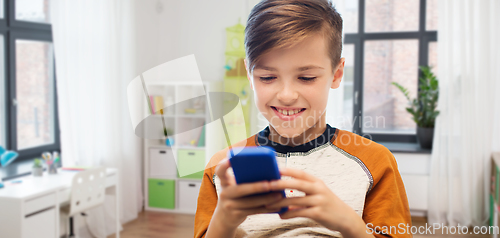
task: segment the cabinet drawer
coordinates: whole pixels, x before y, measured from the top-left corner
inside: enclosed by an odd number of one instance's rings
[[[179,204],[179,210],[185,211],[189,211],[195,214],[197,206],[197,201],[201,182],[195,181],[178,181],[179,190],[179,201],[178,206]]]
[[[150,207],[173,209],[175,208],[175,180],[153,179],[148,179],[148,203]]]
[[[191,178],[202,179],[205,166],[205,150],[195,150],[179,149],[178,152],[178,177],[183,178]]]
[[[177,175],[177,171],[174,154],[172,148],[167,147],[165,148],[150,148],[149,153],[150,158],[149,161],[149,166],[150,176],[170,176],[173,178]]]
[[[56,222],[59,222],[59,220],[56,221],[56,213],[55,208],[51,208],[39,213],[34,214],[25,218],[24,217],[24,222],[22,226],[22,238],[34,238],[32,237],[41,238],[52,238],[56,237]]]
[[[46,195],[31,199],[25,202],[25,210],[24,215],[28,215],[35,212],[45,209],[52,206],[55,206],[56,201],[56,197],[55,193],[51,193]]]

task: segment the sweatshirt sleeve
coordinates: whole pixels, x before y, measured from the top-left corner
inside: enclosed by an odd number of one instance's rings
[[[195,218],[194,231],[194,237],[196,238],[205,237],[206,232],[217,204],[218,199],[215,186],[212,179],[214,174],[214,167],[210,167],[205,169],[201,184],[198,198],[197,207]]]
[[[384,147],[384,148],[373,155],[377,157],[376,163],[372,164],[368,163],[367,165],[373,177],[374,181],[373,187],[367,195],[365,202],[365,206],[363,214],[363,219],[375,237],[412,237],[411,233],[408,229],[411,225],[411,218],[406,194],[403,182],[397,167],[397,163],[392,153]]]

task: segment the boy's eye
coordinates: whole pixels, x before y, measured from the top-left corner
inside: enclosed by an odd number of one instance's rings
[[[311,81],[317,78],[315,77],[300,77],[298,78],[304,81]]]
[[[263,81],[270,81],[276,78],[277,77],[270,76],[268,77],[261,77],[259,78]]]

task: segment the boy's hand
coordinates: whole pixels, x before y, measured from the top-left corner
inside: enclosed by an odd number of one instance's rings
[[[366,233],[367,229],[365,224],[361,217],[349,206],[339,198],[326,186],[322,180],[314,176],[300,170],[289,168],[280,170],[282,176],[289,176],[295,179],[272,181],[270,184],[272,190],[277,191],[285,189],[296,189],[303,192],[307,195],[303,197],[295,197],[287,198],[266,207],[270,208],[274,208],[278,209],[285,206],[289,206],[289,210],[279,216],[283,219],[298,217],[305,217],[310,218],[329,229],[341,232],[344,237],[374,237]]]
[[[225,159],[219,163],[216,169],[216,175],[220,178],[221,184],[221,189],[216,209],[215,209],[212,221],[217,221],[217,226],[222,226],[223,230],[235,230],[246,218],[249,215],[261,213],[268,213],[280,211],[280,208],[268,208],[265,206],[271,204],[283,199],[281,193],[274,193],[263,195],[259,195],[248,197],[249,195],[268,192],[271,191],[269,182],[266,181],[253,183],[248,183],[237,185],[234,176],[228,173],[228,169],[230,166],[229,160]],[[212,222],[209,227],[212,226]]]

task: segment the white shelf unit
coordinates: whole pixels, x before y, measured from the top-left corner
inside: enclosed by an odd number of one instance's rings
[[[206,95],[210,92],[220,92],[222,83],[216,82],[205,82],[203,85],[188,82],[184,83],[158,83],[146,85],[149,95],[161,95],[165,101],[168,96],[174,97],[175,110],[166,112],[163,116],[165,121],[166,127],[174,131],[174,146],[166,146],[163,139],[145,139],[144,187],[145,191],[145,210],[155,211],[194,214],[196,210],[196,204],[203,170],[213,154],[222,149],[224,145],[220,123],[211,123],[209,110],[203,102],[203,108],[198,108],[194,114],[185,113],[185,108],[193,108],[195,102],[191,99]],[[201,133],[202,125],[205,129],[204,146],[192,145],[191,141],[199,139]],[[161,123],[161,115],[153,115],[154,123]],[[144,99],[145,112],[149,116],[149,109]],[[218,102],[212,102],[211,105],[218,105]],[[172,106],[165,103],[164,107]],[[162,129],[157,133],[163,133]],[[148,126],[146,122],[143,126]]]

